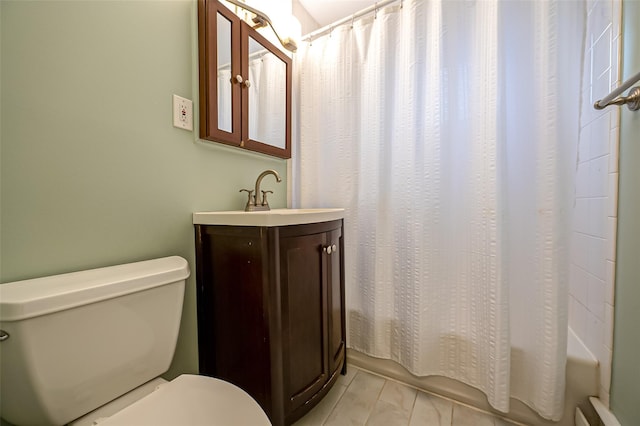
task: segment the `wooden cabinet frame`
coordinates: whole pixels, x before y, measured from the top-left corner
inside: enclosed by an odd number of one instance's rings
[[[292,59],[217,0],[198,0],[199,75],[200,138],[207,140],[222,143],[286,159],[291,158]],[[280,148],[249,137],[249,90],[237,82],[231,83],[231,100],[232,108],[231,133],[218,128],[217,31],[217,20],[218,12],[231,22],[231,76],[241,75],[244,80],[248,77],[249,37],[254,39],[285,63],[286,71],[285,122],[285,148]]]

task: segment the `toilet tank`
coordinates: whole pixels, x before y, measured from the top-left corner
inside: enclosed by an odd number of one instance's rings
[[[0,416],[15,425],[62,425],[87,413],[167,371],[171,362],[176,344],[181,316],[185,281],[191,272],[185,259],[176,256],[10,283],[0,285],[0,334],[7,337],[0,342]]]

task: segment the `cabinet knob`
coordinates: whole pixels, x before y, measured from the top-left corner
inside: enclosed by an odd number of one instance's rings
[[[245,88],[249,88],[251,85],[250,81],[248,80],[244,80],[243,85]]]
[[[323,252],[329,254],[329,255],[336,251],[337,248],[335,244],[332,245],[323,247]]]
[[[240,75],[236,75],[232,80],[232,82],[240,84],[242,84],[244,80],[242,76]]]

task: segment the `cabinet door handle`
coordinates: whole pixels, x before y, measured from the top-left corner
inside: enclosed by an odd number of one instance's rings
[[[243,85],[245,88],[249,88],[251,85],[250,81],[248,80],[244,80]]]
[[[332,245],[323,247],[323,252],[326,253],[330,255],[337,250],[337,248],[335,244]]]
[[[242,84],[244,80],[241,75],[236,75],[232,80],[233,84],[234,83]]]

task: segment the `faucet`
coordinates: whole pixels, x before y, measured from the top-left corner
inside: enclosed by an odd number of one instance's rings
[[[254,190],[242,189],[238,192],[243,192],[243,191],[248,193],[248,199],[247,203],[245,207],[245,211],[266,211],[270,210],[267,199],[267,194],[274,192],[269,190],[265,191],[260,191],[260,186],[262,179],[268,175],[274,175],[277,182],[281,182],[281,179],[278,173],[274,170],[266,170],[259,175],[256,181]],[[262,192],[262,200],[260,200],[259,192]]]

